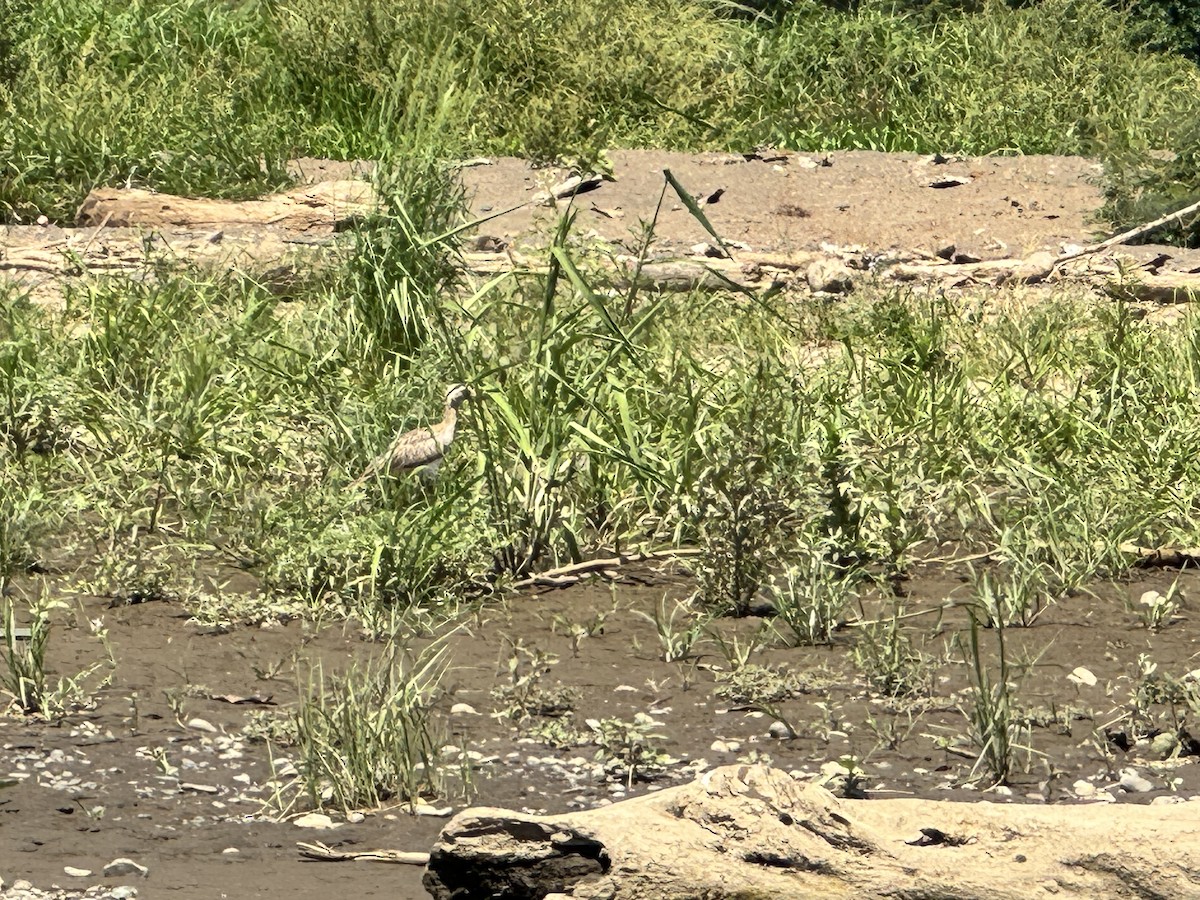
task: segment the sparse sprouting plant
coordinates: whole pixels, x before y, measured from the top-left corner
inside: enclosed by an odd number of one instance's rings
[[[801,674],[789,670],[783,666],[763,666],[752,663],[745,663],[726,672],[718,673],[714,692],[718,697],[733,703],[743,704],[749,707],[761,707],[766,704],[779,704],[809,690],[809,685]]]
[[[1183,605],[1184,597],[1177,577],[1164,594],[1156,590],[1147,590],[1141,594],[1135,609],[1145,627],[1152,631],[1158,631],[1170,623]]]
[[[528,727],[530,720],[558,718],[568,715],[573,709],[579,693],[575,689],[560,684],[548,686],[544,680],[559,661],[556,657],[537,648],[528,647],[518,640],[510,644],[511,649],[507,661],[508,681],[492,689],[491,696],[497,705],[495,715],[508,720],[519,728]]]
[[[969,608],[970,628],[960,649],[969,677],[968,699],[963,711],[968,723],[968,738],[978,755],[971,773],[972,778],[982,769],[995,784],[1005,784],[1017,766],[1020,752],[1032,755],[1030,730],[1019,713],[1016,695],[1015,673],[1011,668],[1005,641],[1005,627],[1001,622],[992,627],[996,645],[996,669],[992,671],[982,643],[983,625],[978,612]]]
[[[750,657],[765,646],[770,639],[772,632],[769,622],[764,621],[748,636],[739,635],[735,630],[728,631],[716,623],[709,624],[707,634],[732,671],[736,672],[750,664]]]
[[[770,579],[766,592],[775,614],[775,621],[782,626],[782,637],[792,646],[826,644],[830,642],[846,609],[857,596],[852,578],[815,553],[808,553],[781,574]]]
[[[92,679],[100,670],[114,665],[104,628],[93,629],[96,636],[109,654],[105,659],[92,663],[73,675],[62,676],[52,683],[48,672],[46,656],[53,627],[52,619],[55,613],[69,609],[67,602],[48,598],[43,590],[28,606],[27,614],[23,617],[29,624],[18,624],[15,602],[7,598],[0,598],[0,691],[9,696],[12,706],[24,714],[40,716],[44,719],[60,718],[68,712],[95,704],[91,692],[98,686]],[[105,675],[100,684],[108,683]]]
[[[630,789],[635,780],[647,781],[659,776],[673,761],[662,748],[660,742],[665,739],[665,735],[658,733],[659,723],[645,713],[637,713],[631,722],[612,718],[600,720],[590,719],[585,723],[591,732],[591,740],[599,747],[595,759],[612,775],[620,777]]]
[[[865,676],[872,689],[887,697],[896,698],[908,697],[931,691],[932,665],[928,657],[914,646],[912,640],[899,626],[904,611],[898,606],[893,617],[869,624],[859,630],[851,653],[857,667]]]
[[[661,647],[661,658],[667,662],[680,662],[690,658],[698,642],[705,637],[711,617],[703,612],[698,613],[689,601],[676,601],[668,611],[666,598],[655,606],[653,614],[637,611],[640,616],[653,623]]]

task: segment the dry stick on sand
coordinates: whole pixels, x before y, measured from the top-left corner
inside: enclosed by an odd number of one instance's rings
[[[695,547],[682,549],[645,552],[622,555],[610,558],[585,561],[549,570],[515,582],[510,586],[515,589],[540,586],[547,587],[561,587],[576,583],[585,575],[621,567],[625,565],[659,559],[685,558],[699,555],[701,551]]]
[[[430,854],[426,852],[386,850],[355,851],[340,851],[320,842],[311,843],[297,842],[297,846],[302,856],[308,860],[337,862],[346,861],[375,862],[426,866],[429,862]]]
[[[1110,247],[1125,243],[1135,238],[1140,237],[1183,217],[1200,211],[1200,201],[1138,226],[1071,254],[1064,255],[1055,260],[1055,265],[1101,251]]]

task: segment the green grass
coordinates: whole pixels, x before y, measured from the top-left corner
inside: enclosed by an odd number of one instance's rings
[[[1017,10],[999,2],[977,4],[972,12],[913,13],[870,2],[849,13],[801,0],[770,18],[720,15],[721,6],[684,0],[619,0],[601,7],[576,0],[506,0],[481,6],[456,0],[432,8],[415,0],[255,0],[150,2],[4,0],[5,34],[0,40],[0,215],[68,219],[91,186],[129,183],[176,193],[245,198],[286,183],[285,160],[297,155],[380,158],[392,151],[401,121],[427,135],[436,121],[442,157],[509,152],[540,160],[568,157],[586,163],[613,145],[722,150],[772,141],[795,149],[872,148],[893,150],[1094,154],[1124,161],[1122,172],[1144,159],[1147,148],[1187,150],[1200,118],[1200,70],[1183,56],[1145,51],[1143,25],[1098,0],[1050,0]],[[1195,187],[1194,157],[1186,157],[1182,178]]]
[[[1045,296],[1013,289],[954,298],[867,287],[835,308],[797,304],[785,295],[661,294],[609,284],[604,266],[564,223],[538,273],[515,272],[472,291],[458,283],[452,237],[456,201],[443,193],[435,146],[417,132],[382,178],[389,210],[359,228],[351,258],[282,301],[250,279],[158,264],[148,277],[81,279],[58,306],[10,296],[0,326],[0,485],[0,577],[14,597],[32,598],[48,559],[72,560],[62,587],[117,597],[153,593],[226,627],[286,613],[318,619],[356,617],[371,634],[423,631],[532,572],[621,550],[698,545],[699,619],[658,613],[664,655],[685,659],[710,632],[712,612],[750,613],[765,590],[781,610],[775,630],[791,644],[839,641],[838,624],[865,592],[900,611],[889,591],[923,558],[984,552],[993,559],[973,585],[981,627],[1033,627],[1056,599],[1127,570],[1121,542],[1196,546],[1200,469],[1191,438],[1200,409],[1200,316],[1156,327],[1124,303],[1065,286]],[[335,778],[331,760],[353,752],[356,767],[333,792],[345,806],[438,793],[428,742],[405,749],[381,782],[363,780],[398,729],[424,742],[439,726],[424,699],[438,687],[434,670],[415,695],[402,668],[354,673],[312,697],[306,803],[317,803]],[[436,483],[385,476],[350,490],[350,483],[396,431],[439,418],[446,383],[469,382],[475,393]],[[861,636],[859,664],[879,691],[906,697],[924,685],[921,662],[896,629]],[[1012,756],[991,681],[978,682],[977,748],[996,779]],[[364,705],[398,715],[335,745],[337,715],[355,717]],[[261,591],[235,597],[214,584],[231,565],[250,572]]]
[[[108,584],[158,544],[182,543],[198,568],[235,560],[261,575],[269,601],[376,617],[379,609],[452,606],[510,578],[619,548],[695,544],[711,550],[698,564],[702,597],[715,609],[745,610],[770,574],[798,559],[824,560],[826,573],[901,575],[937,541],[951,539],[990,549],[1001,565],[979,589],[1005,624],[1029,624],[1046,603],[1126,565],[1119,542],[1196,544],[1197,460],[1188,448],[1198,400],[1200,320],[1163,330],[1133,318],[1124,305],[1063,291],[1050,302],[974,321],[952,302],[896,292],[849,303],[833,320],[777,298],[747,305],[743,297],[633,294],[613,301],[584,254],[564,235],[553,252],[550,276],[513,275],[472,296],[446,287],[447,251],[413,233],[368,226],[343,277],[363,285],[378,266],[381,304],[401,298],[407,311],[367,316],[368,288],[348,307],[340,278],[320,282],[287,306],[249,281],[185,270],[149,281],[83,281],[60,310],[13,301],[0,327],[1,480],[18,487],[0,508],[0,561],[12,581],[46,553],[88,548],[98,580]],[[435,485],[386,478],[347,492],[346,487],[396,431],[438,418],[445,383],[472,383],[478,398],[464,408],[462,432]],[[823,641],[852,592],[824,580],[786,590],[791,626]],[[816,369],[793,362],[797,343],[842,347]],[[397,269],[413,252],[426,263]]]

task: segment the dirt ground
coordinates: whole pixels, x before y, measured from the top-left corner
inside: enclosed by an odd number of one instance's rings
[[[1167,590],[1178,572],[1150,570],[1049,607],[1032,628],[1010,630],[1010,656],[1028,664],[1019,692],[1033,725],[1033,754],[1008,788],[983,794],[962,741],[967,670],[951,640],[967,623],[961,609],[912,619],[909,635],[930,660],[931,699],[896,705],[873,696],[850,657],[848,631],[827,648],[767,649],[757,661],[796,675],[795,693],[779,709],[796,730],[792,740],[768,736],[770,720],[718,692],[727,662],[709,640],[686,662],[664,662],[654,625],[642,615],[691,592],[686,570],[666,566],[632,570],[620,581],[513,595],[486,607],[453,637],[445,743],[475,751],[471,798],[450,797],[452,810],[478,804],[549,813],[585,808],[685,780],[707,766],[757,759],[814,779],[840,758],[855,758],[868,796],[1034,802],[1163,802],[1200,793],[1200,772],[1187,752],[1166,760],[1125,740],[1140,653],[1150,654],[1163,671],[1181,674],[1198,668],[1189,612],[1157,633],[1140,626],[1135,610],[1143,590]],[[72,595],[68,571],[48,576],[77,609],[53,633],[49,668],[66,674],[105,657],[87,622],[102,617],[117,665],[94,708],[52,725],[0,717],[0,872],[8,897],[38,896],[16,880],[41,890],[66,889],[136,887],[140,897],[229,898],[301,896],[423,897],[420,868],[396,865],[304,862],[294,842],[317,840],[351,849],[427,850],[444,820],[398,810],[368,811],[363,821],[320,832],[273,821],[262,809],[272,774],[267,749],[241,735],[249,714],[295,701],[298,669],[317,658],[334,670],[379,651],[350,625],[316,631],[300,622],[218,631],[202,629],[170,602],[109,607],[109,598]],[[705,210],[721,235],[757,248],[785,252],[829,244],[955,252],[986,259],[1086,243],[1094,237],[1098,168],[1089,160],[1037,157],[936,162],[914,156],[848,152],[807,158],[791,154],[685,156],[613,153],[617,180],[579,198],[581,221],[604,240],[630,240],[658,202],[667,167],[702,200],[724,190]],[[627,785],[597,772],[593,746],[554,749],[522,736],[509,720],[492,716],[513,656],[528,663],[539,650],[554,659],[541,683],[574,688],[574,721],[649,715],[672,762],[658,779]],[[515,159],[463,170],[474,213],[482,216],[525,200],[563,173],[532,170]],[[930,547],[905,587],[907,612],[932,609],[967,592],[955,547]],[[686,247],[707,237],[672,195],[667,193],[657,230],[662,246]],[[550,211],[525,209],[482,226],[481,232],[511,243],[535,243]],[[37,240],[117,242],[130,235],[12,225],[2,247],[16,248]],[[261,253],[267,228],[229,229],[215,253]],[[204,230],[165,231],[159,237],[174,248],[207,245]],[[148,875],[101,877],[103,866],[123,856],[147,867]],[[750,618],[718,622],[722,634],[749,639],[762,621]],[[345,175],[345,165],[303,161],[304,176],[314,180]],[[602,629],[572,645],[569,626],[593,624],[605,613]],[[213,560],[208,575],[253,581]],[[36,286],[55,276],[27,271],[9,274]],[[1095,674],[1095,684],[1068,677],[1078,666]],[[474,711],[449,715],[453,704],[468,704]],[[1183,593],[1200,587],[1184,572]],[[92,872],[73,877],[64,866]]]

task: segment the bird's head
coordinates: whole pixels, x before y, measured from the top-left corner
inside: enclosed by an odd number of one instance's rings
[[[472,393],[466,385],[460,384],[454,384],[449,387],[446,396],[446,404],[448,408],[457,410],[464,402],[472,397]]]

